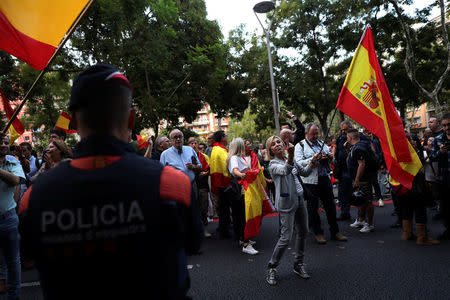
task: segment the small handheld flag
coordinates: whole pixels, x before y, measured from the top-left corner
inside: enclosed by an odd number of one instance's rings
[[[148,147],[149,145],[147,138],[147,136],[141,135],[137,135],[137,140],[138,148],[141,149]]]
[[[15,140],[19,137],[24,133],[25,129],[23,125],[18,118],[15,118],[11,125],[10,130],[10,144],[13,144]],[[9,102],[4,94],[2,89],[0,87],[0,97],[8,119],[9,121],[14,113],[14,111]]]
[[[78,131],[74,129],[71,124],[71,118],[67,113],[63,112],[62,111],[55,125],[55,129],[61,129],[65,131],[67,135],[68,134],[72,134],[77,132]]]

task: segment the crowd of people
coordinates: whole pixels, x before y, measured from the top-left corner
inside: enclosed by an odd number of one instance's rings
[[[450,185],[450,113],[439,120],[431,117],[429,127],[422,139],[407,132],[407,137],[425,167],[415,176],[412,189],[405,194],[397,194],[391,187],[379,140],[367,130],[357,130],[349,120],[340,123],[340,137],[319,139],[320,126],[312,122],[305,125],[293,114],[287,111],[295,126],[295,131],[289,122],[283,123],[280,134],[258,142],[235,137],[229,142],[226,132],[220,130],[209,134],[205,144],[195,137],[185,140],[183,131],[177,129],[149,140],[149,146],[141,151],[131,138],[136,112],[131,105],[132,88],[127,78],[113,67],[105,64],[97,64],[80,73],[73,83],[69,108],[82,140],[72,149],[65,144],[65,131],[52,129],[48,146],[42,151],[35,152],[29,142],[10,148],[8,136],[0,133],[0,180],[2,200],[0,204],[0,292],[8,292],[8,299],[20,299],[21,266],[37,267],[45,299],[72,299],[93,298],[138,298],[149,290],[164,299],[181,299],[186,297],[190,284],[186,256],[200,252],[202,240],[215,234],[224,239],[233,238],[243,254],[258,255],[256,242],[263,216],[277,211],[279,219],[278,237],[267,265],[266,282],[272,286],[278,283],[277,267],[292,239],[294,244],[293,272],[304,279],[310,278],[305,263],[307,233],[311,230],[317,244],[326,244],[328,239],[346,242],[348,238],[340,232],[338,220],[352,220],[350,226],[367,235],[376,229],[375,206],[383,207],[385,197],[394,199],[396,221],[392,227],[403,227],[402,240],[415,239],[418,245],[436,245],[440,242],[427,235],[427,208],[437,209],[437,217],[444,221],[445,229],[439,239],[450,239],[450,205],[447,197]],[[325,211],[329,234],[325,233],[319,210],[320,206]],[[207,226],[213,218],[218,220],[217,232],[213,233]],[[350,214],[352,205],[358,207],[355,215]],[[337,202],[333,192],[333,185],[337,185]],[[338,218],[336,202],[341,210]],[[413,232],[413,217],[417,233]]]

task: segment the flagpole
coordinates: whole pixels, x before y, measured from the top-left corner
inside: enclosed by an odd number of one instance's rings
[[[65,37],[53,54],[48,62],[46,66],[39,74],[35,80],[30,88],[25,95],[22,101],[15,111],[11,118],[5,126],[2,131],[4,134],[8,130],[12,123],[28,100],[28,96],[32,91],[39,80],[41,79],[56,56],[70,37],[79,23],[90,7],[95,0],[91,0],[86,5],[81,12],[78,17],[72,25]]]
[[[319,152],[322,152],[323,148],[324,147],[326,138],[327,138],[330,131],[330,129],[334,120],[337,110],[337,107],[335,107],[330,123],[330,124],[327,129],[327,132],[324,138],[324,142],[323,142]]]

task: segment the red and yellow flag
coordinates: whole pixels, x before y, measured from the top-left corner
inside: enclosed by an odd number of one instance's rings
[[[149,146],[148,139],[147,141],[148,137],[147,136],[141,135],[136,135],[137,139],[138,148],[141,149],[145,148]]]
[[[223,145],[219,143],[215,143],[211,152],[210,165],[211,187],[211,192],[218,195],[219,193],[218,188],[225,188],[229,186],[231,178],[226,168],[226,160],[228,155],[228,151],[226,149]]]
[[[370,26],[367,26],[356,51],[338,100],[337,108],[377,136],[380,140],[384,156],[391,178],[391,183],[395,187],[400,188],[404,191],[411,189],[414,177],[421,168],[422,165],[416,153],[408,141],[405,134],[402,122],[395,108],[391,98],[375,52],[372,33]]]
[[[63,112],[62,111],[55,125],[55,129],[59,129],[63,130],[68,134],[72,134],[77,132],[77,130],[74,130],[71,125],[71,118],[67,113]]]
[[[22,60],[38,71],[45,68],[48,62],[63,38],[74,22],[77,17],[90,0],[0,0],[0,48]]]
[[[24,133],[25,129],[23,125],[18,118],[15,118],[12,123],[10,127],[10,144],[13,144],[15,140],[19,137]],[[8,120],[9,121],[14,113],[14,111],[11,106],[9,102],[4,94],[2,89],[0,87],[0,97],[7,116]]]
[[[251,155],[252,169],[246,172],[246,178],[238,182],[245,187],[245,216],[246,222],[244,232],[244,239],[248,239],[257,236],[259,232],[263,217],[268,214],[273,213],[275,210],[269,198],[265,179],[263,172],[256,155],[252,151]]]

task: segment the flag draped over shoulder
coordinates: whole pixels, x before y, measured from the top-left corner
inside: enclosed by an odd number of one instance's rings
[[[71,125],[71,118],[67,113],[63,112],[62,111],[55,125],[55,129],[59,129],[63,130],[68,134],[72,134],[77,132],[77,130],[74,130]]]
[[[15,118],[12,123],[10,127],[10,144],[13,144],[14,141],[24,133],[25,129],[23,125],[18,118]],[[10,120],[14,113],[14,111],[11,106],[9,102],[4,94],[2,89],[0,87],[0,97],[7,116],[8,120]]]
[[[22,60],[37,70],[44,69],[61,41],[89,0],[0,0],[0,48]]]
[[[406,191],[411,189],[414,177],[420,169],[422,165],[416,153],[406,138],[402,122],[395,108],[391,98],[375,52],[371,27],[367,26],[354,56],[338,100],[337,108],[377,136],[380,140],[384,156],[391,178],[391,184],[398,190]]]
[[[251,158],[252,165],[250,170],[245,172],[246,174],[245,179],[238,181],[245,188],[245,213],[246,223],[244,233],[244,238],[247,239],[257,236],[264,216],[275,211],[269,199],[264,175],[256,155],[252,151]]]
[[[226,168],[226,160],[228,155],[228,151],[226,149],[223,145],[219,143],[215,143],[212,150],[211,154],[210,163],[211,191],[215,194],[219,194],[218,188],[225,188],[229,186],[231,178]]]

